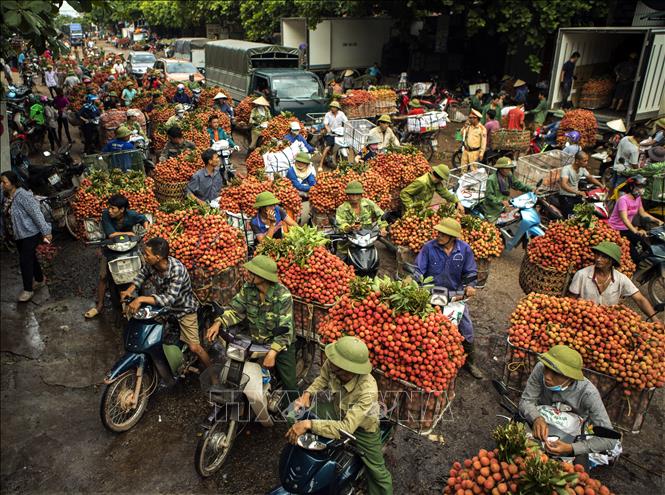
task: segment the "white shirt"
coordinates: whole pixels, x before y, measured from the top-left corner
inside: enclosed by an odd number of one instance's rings
[[[328,126],[332,131],[338,128],[343,127],[346,122],[348,122],[348,119],[342,110],[338,110],[336,115],[333,115],[332,111],[327,112],[324,118],[324,125]]]
[[[117,63],[113,65],[113,72],[114,70],[116,74],[123,74],[125,73],[125,69],[124,65],[120,63]]]
[[[595,267],[592,265],[579,270],[575,274],[572,280],[569,290],[572,294],[576,295],[583,299],[592,301],[601,305],[615,305],[619,303],[621,298],[631,297],[639,291],[634,283],[624,274],[613,268],[609,285],[601,294],[595,281],[593,278]]]
[[[57,73],[54,71],[47,71],[44,73],[46,85],[48,87],[56,87],[57,85]]]

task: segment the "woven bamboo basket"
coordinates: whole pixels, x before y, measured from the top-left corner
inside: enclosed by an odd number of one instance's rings
[[[523,150],[528,148],[530,142],[531,134],[529,130],[518,130],[500,129],[492,133],[492,145],[495,150]]]
[[[164,203],[170,201],[181,201],[185,196],[185,192],[188,182],[167,183],[155,180],[154,191],[156,199],[161,203]]]
[[[221,305],[228,305],[233,297],[238,293],[243,282],[241,271],[239,266],[233,266],[211,275],[200,268],[196,268],[190,271],[191,277],[192,289],[200,301],[204,303],[216,302]]]
[[[379,391],[379,402],[385,409],[384,414],[393,421],[421,435],[430,435],[442,419],[445,413],[450,411],[451,405],[455,395],[455,377],[450,381],[446,390],[442,391],[438,396],[433,393],[426,392],[412,383],[403,380],[389,378],[380,370],[375,368],[372,373],[376,380]]]
[[[477,268],[477,282],[476,289],[483,289],[486,285],[489,275],[491,263],[491,258],[485,258],[476,260]]]
[[[312,341],[319,342],[318,327],[322,320],[328,313],[333,304],[322,304],[308,301],[297,297],[293,297],[293,306],[294,326],[296,335],[303,337],[308,341]]]
[[[580,108],[588,109],[592,110],[597,109],[608,107],[611,102],[611,95],[592,95],[586,96],[584,95],[580,97],[577,106]]]
[[[550,295],[559,296],[565,296],[574,273],[574,267],[572,266],[565,272],[560,272],[549,268],[543,267],[530,261],[527,253],[525,253],[520,267],[519,278],[520,287],[527,294],[534,292]]]

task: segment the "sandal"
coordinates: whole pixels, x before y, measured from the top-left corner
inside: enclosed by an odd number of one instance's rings
[[[84,314],[84,316],[86,319],[90,319],[94,318],[99,315],[99,312],[96,307],[94,307],[90,309]]]

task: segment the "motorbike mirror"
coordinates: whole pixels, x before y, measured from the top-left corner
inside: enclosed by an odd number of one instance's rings
[[[655,311],[659,313],[664,311],[665,309],[665,303],[659,303],[654,306]]]
[[[536,189],[540,188],[541,184],[542,186],[543,181],[542,177],[537,183],[536,185]]]
[[[346,439],[348,441],[356,441],[356,437],[350,433],[342,429],[339,430],[340,435]]]
[[[508,395],[508,390],[506,386],[502,381],[496,379],[492,379],[492,384],[495,389],[500,395],[505,396],[503,395]]]
[[[49,157],[51,156],[51,152],[49,151],[44,151],[43,154],[44,157]]]

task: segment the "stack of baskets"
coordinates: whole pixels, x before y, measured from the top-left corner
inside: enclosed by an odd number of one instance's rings
[[[578,103],[578,107],[592,110],[607,107],[611,102],[614,89],[614,82],[610,79],[589,79],[582,87],[580,97]]]
[[[172,201],[181,201],[185,196],[185,192],[188,182],[184,182],[168,183],[155,180],[154,191],[156,199],[161,203]]]

